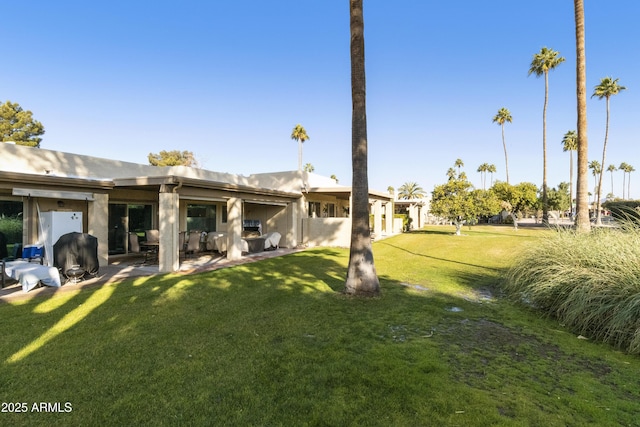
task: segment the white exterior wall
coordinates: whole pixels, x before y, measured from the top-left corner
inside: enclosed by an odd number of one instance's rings
[[[351,218],[304,218],[302,221],[303,233],[304,231],[303,243],[309,247],[320,246],[328,246],[349,247],[351,234]]]
[[[402,218],[393,218],[393,229],[394,233],[402,233],[403,231],[403,222]]]

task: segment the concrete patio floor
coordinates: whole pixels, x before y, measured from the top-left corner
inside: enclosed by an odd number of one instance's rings
[[[44,286],[39,287],[28,292],[24,292],[18,282],[10,280],[6,286],[0,290],[0,303],[5,302],[22,300],[64,292],[72,292],[86,287],[106,285],[123,281],[132,278],[153,276],[160,274],[158,264],[145,264],[143,258],[136,256],[109,257],[109,265],[100,267],[98,274],[95,278],[84,280],[77,283],[65,282],[60,288]],[[304,250],[299,248],[279,248],[275,250],[249,254],[244,254],[241,259],[232,261],[217,253],[205,253],[198,256],[181,260],[179,271],[172,274],[181,274],[185,275],[204,272],[258,261],[270,258],[286,255]]]

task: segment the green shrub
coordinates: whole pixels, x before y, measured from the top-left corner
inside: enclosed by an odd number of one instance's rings
[[[7,243],[22,242],[22,236],[23,226],[22,219],[20,218],[0,217],[0,231],[5,235],[7,239]]]
[[[503,286],[508,293],[521,299],[547,314],[555,317],[581,335],[614,345],[631,353],[640,354],[640,227],[628,222],[617,228],[594,229],[589,233],[578,233],[572,230],[559,230],[557,234],[524,251],[506,275]]]

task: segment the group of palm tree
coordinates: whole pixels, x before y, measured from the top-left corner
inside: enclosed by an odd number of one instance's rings
[[[622,199],[626,199],[629,198],[630,190],[630,173],[635,171],[635,167],[623,161],[618,167],[612,164],[607,167],[606,172],[611,172],[611,191],[607,196],[608,199],[614,197],[614,186],[613,173],[618,170],[623,172]],[[597,160],[592,160],[589,164],[589,169],[591,169],[594,177],[594,186],[595,194],[598,194],[602,179],[602,164]],[[627,179],[627,175],[629,175],[628,182]],[[625,195],[625,190],[627,191]]]
[[[533,74],[537,77],[544,76],[545,84],[545,93],[543,111],[543,173],[542,194],[543,216],[543,222],[548,222],[547,173],[546,124],[546,116],[548,101],[548,90],[549,86],[548,79],[548,75],[549,71],[554,69],[563,62],[565,61],[565,57],[559,56],[559,52],[544,46],[539,52],[533,55],[528,74]],[[504,135],[504,123],[512,123],[512,117],[508,108],[501,108],[493,119],[493,121],[501,126],[502,130],[502,139],[505,157],[505,163],[507,183],[509,183],[507,150]]]
[[[565,61],[565,57],[559,56],[559,52],[544,46],[539,52],[533,55],[528,74],[533,74],[537,77],[544,76],[545,82],[545,93],[543,111],[543,182],[542,187],[543,221],[548,222],[547,172],[546,135],[546,116],[548,101],[548,90],[549,86],[548,79],[548,75],[549,71],[554,69],[563,62]],[[512,123],[512,117],[510,112],[506,107],[501,108],[493,119],[493,121],[501,126],[502,130],[502,139],[505,157],[505,163],[507,183],[509,183],[507,150],[504,135],[504,123]]]
[[[601,166],[605,166],[606,152],[608,138],[610,113],[610,97],[616,95],[621,91],[626,89],[625,87],[618,84],[619,79],[614,79],[610,77],[601,78],[600,84],[595,87],[592,97],[598,97],[598,99],[606,99],[606,116],[605,137],[603,147]],[[596,224],[601,225],[601,205],[602,173],[600,173],[599,176],[596,195],[597,204],[596,217]]]
[[[606,109],[607,113],[606,117],[605,134],[602,155],[602,161],[593,160],[588,164],[588,168],[592,170],[595,182],[596,205],[596,224],[601,224],[601,199],[602,189],[603,167],[606,163],[606,151],[607,147],[610,117],[610,100],[611,96],[615,95],[627,88],[618,84],[619,79],[614,79],[610,77],[601,78],[600,84],[595,87],[592,96],[597,98],[606,100]],[[562,141],[564,151],[569,151],[571,155],[571,176],[572,178],[573,158],[571,152],[578,149],[577,134],[575,131],[568,131],[565,135]],[[624,162],[617,168],[613,165],[609,165],[606,171],[611,173],[611,181],[612,185],[611,192],[611,196],[613,196],[613,172],[617,170],[622,170],[626,179],[626,173],[630,174],[634,170],[632,166]],[[623,200],[625,197],[624,191],[625,186],[623,182]]]
[[[538,53],[534,54],[529,71],[529,75],[544,76],[545,80],[545,93],[543,111],[543,175],[542,192],[543,222],[548,222],[547,167],[546,118],[548,99],[548,72],[566,60],[557,51],[544,47]],[[601,165],[605,165],[610,115],[610,98],[627,88],[618,84],[619,78],[604,77],[594,89],[592,96],[606,100],[606,109],[607,113],[606,120],[605,136],[602,154],[602,162],[593,161],[588,165],[593,171],[594,176],[597,180],[596,187],[596,223],[600,224],[602,177],[602,170]],[[562,139],[563,151],[570,151],[570,197],[573,202],[573,151],[577,151],[579,145],[578,131],[568,131]],[[506,179],[509,184],[508,163],[507,152],[504,135],[504,123],[511,123],[513,119],[509,110],[503,106],[494,117],[492,121],[502,126],[502,139],[505,157]],[[625,163],[626,168],[621,165],[620,170],[630,173],[633,168]],[[610,165],[607,171],[612,172],[616,170],[615,166]],[[477,172],[486,172],[479,168]]]
[[[626,199],[630,197],[629,188],[630,190],[630,173],[635,171],[634,167],[626,162],[622,162],[618,167],[612,164],[607,167],[606,172],[610,172],[611,176],[611,191],[607,196],[607,198],[615,197],[613,173],[617,171],[623,171],[622,199]],[[571,200],[573,200],[573,167],[574,163],[573,158],[573,151],[577,151],[577,135],[576,131],[572,130],[566,133],[562,139],[563,151],[570,153],[570,176]],[[595,180],[599,179],[602,172],[602,164],[597,160],[593,160],[589,162],[588,168],[591,170]],[[594,185],[594,192],[599,193],[597,180]],[[627,174],[629,175],[629,183],[626,182]],[[628,193],[624,193],[626,189]]]
[[[497,172],[496,166],[493,164],[483,163],[478,167],[477,172],[481,173],[481,179],[483,187],[483,190],[486,190],[486,174],[489,173],[491,174],[491,187],[493,184],[493,174]],[[507,183],[508,181],[508,173],[507,175]]]
[[[625,163],[627,162],[622,162],[617,169],[623,171],[623,191],[622,198],[625,199],[630,198],[630,174],[635,171],[634,167],[632,165]],[[626,198],[624,193],[625,185],[625,179],[627,175],[629,175],[628,180],[626,183],[627,189]]]

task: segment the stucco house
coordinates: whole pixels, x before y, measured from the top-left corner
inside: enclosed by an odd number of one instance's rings
[[[260,233],[277,232],[281,234],[280,247],[313,246],[348,246],[350,238],[349,207],[351,188],[337,184],[334,179],[301,171],[288,171],[245,176],[187,167],[159,167],[3,143],[0,147],[0,216],[5,215],[4,210],[19,211],[22,219],[22,245],[38,243],[39,218],[44,211],[82,211],[82,231],[98,238],[99,265],[106,265],[110,255],[127,253],[130,249],[127,237],[131,233],[157,228],[159,236],[158,265],[161,272],[178,271],[180,262],[180,233],[195,230],[222,235],[225,240],[227,258],[236,259],[242,257],[247,224],[258,225]],[[392,197],[385,192],[369,191],[373,233],[379,237],[403,231],[394,229],[393,220],[394,205]]]

